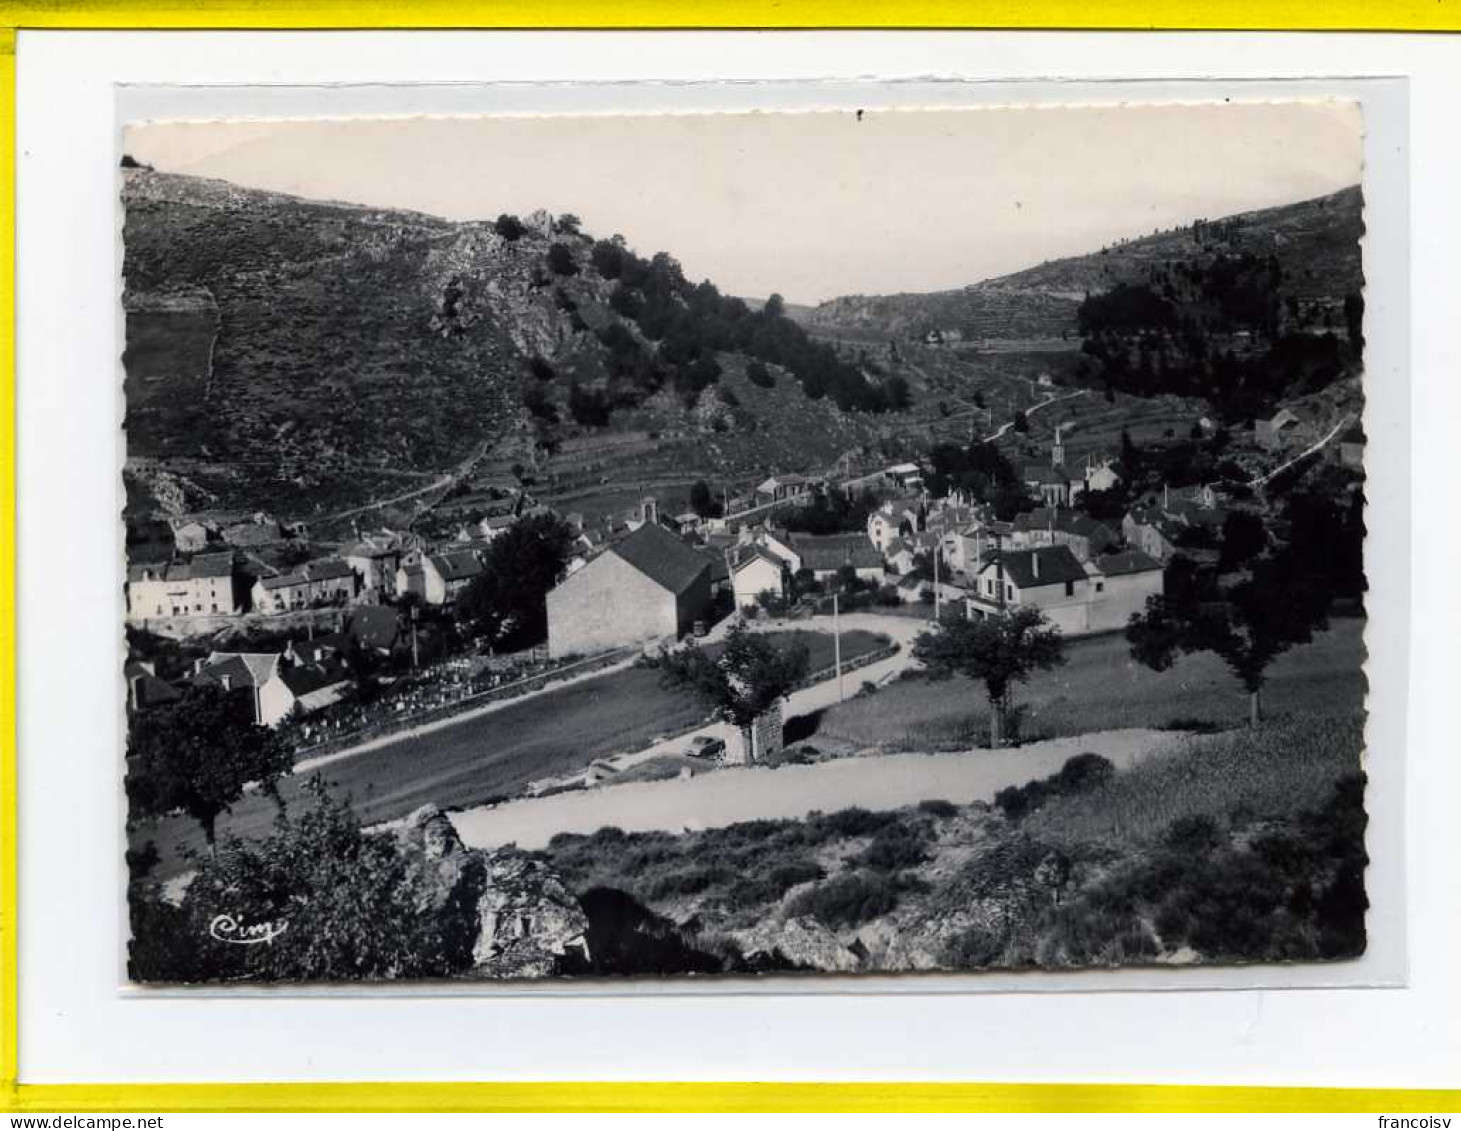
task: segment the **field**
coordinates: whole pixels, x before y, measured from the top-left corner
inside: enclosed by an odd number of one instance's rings
[[[1023,709],[1019,733],[1025,741],[1118,728],[1175,726],[1194,722],[1223,728],[1246,720],[1246,694],[1217,657],[1202,653],[1182,658],[1169,671],[1159,674],[1132,661],[1125,639],[1118,635],[1073,642],[1067,648],[1067,664],[1048,673],[1038,673],[1015,693],[1016,704]],[[841,743],[851,748],[876,746],[891,750],[961,749],[986,743],[989,716],[983,687],[958,677],[942,682],[907,677],[877,692],[827,710],[810,740],[820,747]],[[1362,618],[1333,619],[1330,631],[1274,661],[1264,693],[1264,711],[1274,716],[1310,711],[1343,715],[1361,709],[1364,695]]]
[[[396,819],[429,802],[445,808],[472,806],[521,791],[532,780],[569,773],[601,757],[642,747],[658,735],[674,733],[706,720],[710,710],[687,692],[666,687],[656,670],[632,668],[565,687],[418,737],[409,737],[328,765],[321,772],[335,794],[352,798],[366,824]],[[180,868],[178,849],[203,847],[195,821],[174,817],[140,827],[132,838],[139,845],[154,839],[163,855],[163,872]],[[219,832],[248,837],[266,833],[277,814],[273,801],[251,794],[219,821]],[[811,647],[812,670],[832,664],[831,636],[800,631],[768,634],[777,643],[807,642]],[[883,638],[864,631],[843,634],[844,659],[879,648]],[[290,777],[280,784],[286,806],[301,798],[301,781]]]

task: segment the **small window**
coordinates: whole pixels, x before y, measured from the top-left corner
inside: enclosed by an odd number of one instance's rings
[[[1071,598],[1074,594],[1074,582],[1068,579],[1065,583],[1065,595]]]
[[[1104,582],[1098,581],[1095,584],[1095,590],[1098,594],[1104,591]]]

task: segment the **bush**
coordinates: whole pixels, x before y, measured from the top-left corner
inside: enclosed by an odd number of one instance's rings
[[[775,378],[766,365],[758,360],[753,360],[746,368],[747,379],[754,385],[764,388],[771,388],[775,386]]]
[[[548,268],[555,274],[561,276],[573,276],[579,274],[579,268],[570,249],[562,243],[554,242],[550,247],[546,257]]]
[[[896,822],[898,817],[895,813],[870,811],[860,807],[851,807],[829,814],[817,815],[808,822],[816,842],[830,839],[869,836]]]
[[[1040,808],[1053,798],[1064,796],[1074,796],[1091,791],[1107,783],[1115,775],[1115,768],[1110,761],[1096,754],[1087,752],[1069,758],[1058,773],[1020,786],[1012,786],[1001,790],[995,795],[994,802],[1009,819],[1017,821]]]
[[[494,224],[494,229],[497,235],[509,242],[514,242],[522,237],[526,233],[527,229],[517,217],[509,214],[504,213],[499,215]]]
[[[788,907],[789,914],[809,916],[832,928],[852,927],[887,914],[897,906],[900,884],[894,879],[880,874],[851,873],[829,880],[798,895]]]
[[[931,799],[919,802],[917,806],[918,811],[940,819],[952,818],[958,814],[958,807],[949,801],[940,799]]]
[[[890,825],[879,831],[868,846],[856,859],[856,865],[878,872],[894,872],[918,866],[929,859],[926,847],[931,837],[931,832],[925,824],[913,825]]]
[[[1086,792],[1105,784],[1115,775],[1115,766],[1107,759],[1094,753],[1086,752],[1075,756],[1065,762],[1058,774],[1058,781],[1061,792],[1067,794]]]

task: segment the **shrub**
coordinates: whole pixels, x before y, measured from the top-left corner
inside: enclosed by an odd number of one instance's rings
[[[579,268],[570,249],[562,243],[554,242],[549,248],[546,259],[549,269],[555,274],[561,276],[571,276],[579,274]]]
[[[494,223],[494,229],[497,235],[509,242],[513,242],[521,238],[525,234],[527,229],[517,217],[510,214],[502,213]]]
[[[856,862],[859,866],[878,872],[893,872],[918,866],[928,860],[927,845],[931,837],[929,828],[921,823],[917,825],[889,825],[875,834],[870,844],[859,856]]]
[[[930,799],[919,802],[917,806],[918,811],[941,819],[951,818],[957,815],[958,807],[949,801],[940,799]]]
[[[1060,791],[1067,794],[1085,792],[1106,784],[1114,775],[1116,767],[1107,759],[1094,753],[1086,752],[1070,758],[1062,767],[1057,777]]]
[[[556,375],[554,368],[548,361],[539,355],[533,355],[528,362],[528,368],[530,373],[539,380],[546,381],[552,380]]]
[[[830,814],[818,815],[809,822],[815,838],[818,842],[830,839],[869,836],[898,821],[895,813],[870,811],[860,807],[850,807]]]
[[[758,360],[753,360],[746,368],[747,379],[754,385],[764,388],[775,387],[775,377],[764,363]]]
[[[832,928],[852,927],[887,914],[895,908],[898,902],[899,886],[895,879],[881,875],[852,872],[817,885],[793,899],[788,909],[790,914],[809,916]]]

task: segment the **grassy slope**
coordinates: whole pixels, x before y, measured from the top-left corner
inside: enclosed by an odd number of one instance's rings
[[[351,504],[381,486],[371,473],[396,467],[446,470],[499,431],[516,404],[518,361],[511,346],[491,320],[480,320],[465,333],[448,337],[431,326],[445,280],[437,278],[432,252],[452,236],[452,226],[429,217],[312,202],[187,178],[138,171],[126,179],[125,273],[128,292],[139,297],[180,288],[207,289],[217,302],[219,320],[206,399],[198,394],[197,333],[175,314],[133,314],[128,325],[143,353],[129,349],[130,359],[174,376],[176,397],[165,396],[167,382],[153,383],[151,397],[129,403],[129,454],[181,461],[223,505],[261,506],[299,515]],[[151,359],[146,350],[172,333],[178,361]]]
[[[1228,726],[1246,718],[1246,694],[1221,661],[1207,653],[1184,657],[1170,670],[1159,674],[1132,661],[1125,639],[1117,635],[1070,643],[1067,664],[1049,673],[1039,673],[1016,692],[1016,702],[1024,708],[1023,736],[1028,740],[1126,727],[1161,727],[1179,719]],[[814,744],[842,743],[854,747],[880,746],[890,750],[970,748],[988,741],[987,707],[982,687],[958,677],[941,683],[919,678],[902,680],[876,693],[830,709],[822,718]],[[1274,663],[1264,695],[1266,709],[1273,714],[1318,710],[1354,711],[1363,707],[1363,620],[1335,619],[1329,632],[1319,635],[1314,643],[1284,655]]]
[[[957,807],[942,802],[886,813],[849,810],[799,821],[758,821],[682,835],[601,830],[591,836],[557,836],[543,854],[579,893],[599,885],[623,888],[656,912],[688,926],[687,940],[710,952],[724,952],[724,934],[752,928],[773,933],[784,918],[807,916],[835,932],[839,945],[863,944],[866,969],[945,969],[1187,960],[1341,957],[1364,947],[1353,890],[1336,883],[1343,866],[1363,857],[1353,813],[1334,815],[1335,783],[1359,770],[1362,729],[1356,716],[1308,715],[1226,735],[1173,740],[1171,748],[1085,792],[1055,799],[1020,823],[980,805]]]

